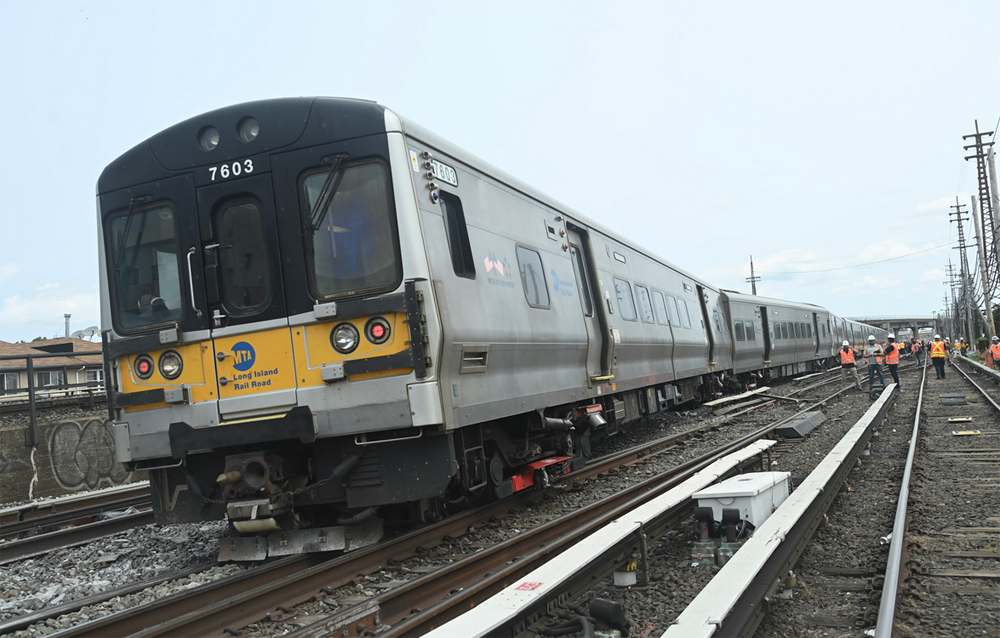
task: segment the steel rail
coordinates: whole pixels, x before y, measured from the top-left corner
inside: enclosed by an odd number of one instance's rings
[[[92,492],[78,493],[42,501],[35,501],[24,504],[0,508],[0,529],[9,524],[19,521],[48,516],[55,513],[117,501],[128,495],[149,494],[149,486],[148,481],[141,481],[113,488]]]
[[[690,638],[714,636],[743,637],[751,636],[768,610],[768,596],[776,589],[797,560],[822,521],[822,517],[838,494],[837,487],[846,479],[862,449],[867,445],[876,424],[881,422],[898,394],[896,385],[890,384],[882,395],[836,445],[802,483],[757,530],[674,622],[663,636]]]
[[[902,561],[909,491],[919,432],[920,418],[927,373],[925,366],[919,390],[914,421],[908,448],[908,452],[900,488],[885,574],[879,610],[876,621],[875,638],[890,638],[892,634]]]
[[[198,564],[184,569],[147,580],[87,596],[27,614],[14,617],[0,623],[0,636],[5,636],[15,631],[23,630],[34,624],[66,614],[76,612],[86,606],[100,604],[113,598],[130,595],[171,580],[177,580],[219,565],[216,562]]]
[[[900,489],[885,574],[885,578],[875,630],[875,638],[892,638],[894,630],[894,622],[902,572],[902,555],[905,543],[909,489],[915,455],[926,376],[926,368],[917,403],[913,428],[910,439],[908,454]],[[949,358],[948,363],[957,371],[1000,413],[1000,405],[985,389],[980,386],[958,365]]]
[[[0,566],[62,548],[75,546],[140,526],[156,522],[152,511],[136,513],[44,534],[11,541],[0,545]]]
[[[78,509],[63,511],[0,525],[0,537],[4,538],[20,534],[33,529],[61,525],[79,519],[86,519],[105,512],[150,506],[151,502],[148,490],[146,494],[108,502],[82,507]]]

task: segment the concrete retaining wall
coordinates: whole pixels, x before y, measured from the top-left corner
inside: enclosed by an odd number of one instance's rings
[[[25,434],[28,426],[20,419],[4,419],[0,424],[0,502],[7,503],[25,501],[35,498],[57,496],[146,479],[146,472],[129,473],[122,464],[115,462],[114,445],[110,423],[106,418],[99,415],[88,416],[82,415],[74,419],[44,421],[45,416],[39,415],[39,444],[34,448],[25,447]]]

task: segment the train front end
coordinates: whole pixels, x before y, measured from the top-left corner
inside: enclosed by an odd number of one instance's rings
[[[255,102],[217,110],[173,126],[127,152],[104,171],[98,182],[102,291],[102,319],[109,402],[118,460],[149,473],[157,521],[167,523],[228,519],[231,533],[220,544],[220,558],[250,560],[288,553],[360,548],[381,539],[384,521],[432,517],[457,468],[451,437],[444,427],[432,349],[439,334],[416,207],[413,172],[396,116],[373,102],[304,98]]]

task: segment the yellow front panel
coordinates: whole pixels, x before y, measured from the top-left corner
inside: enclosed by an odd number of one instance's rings
[[[295,388],[296,382],[289,328],[282,327],[271,330],[231,337],[216,338],[214,342],[216,357],[221,353],[225,357],[216,363],[218,378],[226,377],[226,385],[219,384],[220,399],[239,397],[265,392]]]
[[[139,354],[129,355],[118,359],[122,375],[121,392],[129,393],[162,388],[168,389],[185,385],[189,386],[192,403],[216,400],[215,366],[210,341],[199,344],[191,344],[161,349],[146,353],[154,360],[154,371],[151,377],[145,380],[139,378],[135,370],[135,361]],[[170,349],[181,355],[183,362],[182,372],[178,378],[169,380],[161,376],[158,364],[160,355]],[[124,409],[131,412],[167,407],[167,403],[158,403]]]
[[[333,364],[351,360],[394,354],[408,349],[409,332],[404,313],[388,313],[381,316],[391,325],[390,337],[385,343],[376,345],[369,342],[364,335],[364,329],[369,317],[348,320],[357,330],[360,336],[360,342],[356,350],[349,355],[344,355],[336,351],[331,344],[330,336],[334,328],[344,322],[328,322],[293,328],[296,368],[300,387],[319,386],[325,385],[321,372],[321,367],[326,364]],[[356,380],[409,373],[413,368],[407,368],[352,376],[350,380]]]

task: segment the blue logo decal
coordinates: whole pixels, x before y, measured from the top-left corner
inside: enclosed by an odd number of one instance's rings
[[[246,342],[238,342],[233,346],[232,350],[234,358],[234,368],[238,371],[244,372],[252,368],[255,362],[255,352],[252,346]]]
[[[563,296],[572,297],[573,295],[574,282],[559,279],[555,269],[551,269],[550,272],[553,279],[553,287],[554,291],[559,293]]]

